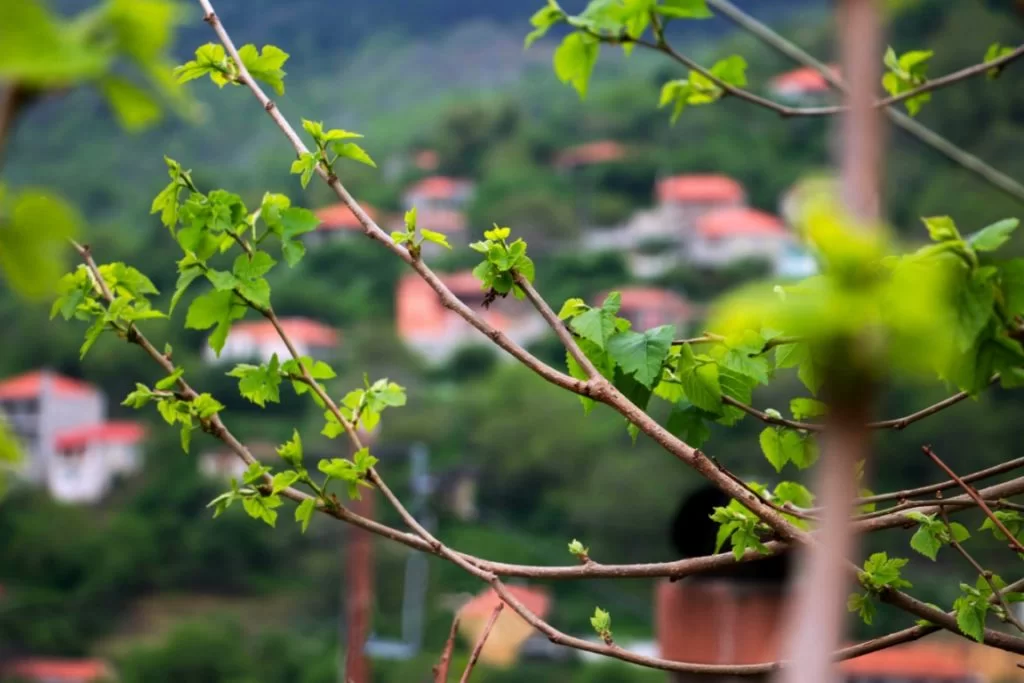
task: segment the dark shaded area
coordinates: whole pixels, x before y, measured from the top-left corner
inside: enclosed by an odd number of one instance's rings
[[[673,519],[670,531],[672,546],[685,558],[706,555],[714,551],[718,524],[709,519],[715,508],[728,505],[731,498],[716,488],[708,486],[696,490],[684,499]],[[744,563],[705,572],[700,575],[707,578],[727,578],[743,581],[772,582],[784,582],[789,575],[792,563],[791,553],[787,552],[764,560]]]

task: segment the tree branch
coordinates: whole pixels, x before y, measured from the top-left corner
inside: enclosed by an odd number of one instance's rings
[[[1019,631],[1024,632],[1024,627],[1014,615],[1011,608],[1001,590],[994,582],[992,572],[984,569],[956,538],[951,524],[945,509],[941,509],[940,513],[949,534],[950,544],[976,571],[979,575],[983,577],[1002,607],[1005,615],[1005,620],[1012,624]]]
[[[552,368],[529,353],[474,313],[450,291],[421,259],[415,258],[404,248],[396,244],[366,213],[342,185],[336,176],[319,167],[317,172],[356,217],[367,235],[383,244],[418,272],[440,297],[443,305],[452,310],[537,374],[558,386],[605,403],[612,407],[671,453],[695,469],[723,491],[735,498],[748,501],[754,512],[785,539],[790,540],[804,537],[805,533],[796,528],[771,507],[765,505],[722,474],[706,455],[674,436],[607,382],[593,384],[573,378]],[[237,63],[239,71],[238,80],[249,89],[289,140],[297,154],[309,153],[294,129],[247,71],[232,40],[218,18],[209,0],[197,0],[204,11],[204,19],[214,30],[228,53]]]
[[[433,679],[434,683],[447,683],[450,664],[455,642],[459,621],[459,617],[457,612],[453,619],[449,635],[446,641],[439,660],[438,664],[433,667]]]
[[[485,644],[498,618],[504,607],[504,603],[498,603],[487,622],[472,651],[464,671],[460,679],[460,683],[468,683],[470,677]]]
[[[979,158],[967,152],[905,114],[886,107],[883,112],[895,124],[964,168],[974,173],[992,185],[1020,201],[1024,201],[1024,185],[989,165]],[[821,74],[830,85],[844,92],[846,88],[845,83],[831,71],[829,67],[798,46],[737,7],[729,0],[707,0],[708,5],[718,11],[724,16],[749,32],[766,44],[798,63],[811,67]]]
[[[951,489],[961,486],[955,481],[951,479],[946,481],[938,483],[915,488],[858,498],[855,504],[859,505],[905,499]],[[960,477],[963,482],[970,483],[1005,473],[1024,466],[1024,456]]]
[[[923,446],[922,451],[949,476],[960,485],[963,489],[978,505],[986,515],[1007,538],[1010,545],[1017,553],[1024,553],[1024,547],[999,519],[975,489],[956,475],[929,446]]]

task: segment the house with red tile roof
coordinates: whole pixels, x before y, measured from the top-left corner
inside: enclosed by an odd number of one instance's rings
[[[0,667],[0,680],[14,680],[29,683],[97,683],[115,680],[113,670],[105,661],[98,659],[25,658],[11,660]]]
[[[698,313],[698,308],[680,294],[665,288],[637,286],[615,288],[621,296],[621,305],[618,315],[630,321],[634,330],[644,330],[663,325],[674,325],[679,333],[683,333],[689,323]],[[595,305],[599,304],[607,295],[607,291],[595,299]]]
[[[204,359],[208,362],[244,362],[248,361],[267,362],[276,354],[280,362],[291,359],[291,353],[270,320],[237,321],[232,327],[219,356],[207,345],[203,350]],[[312,319],[301,317],[286,317],[280,319],[281,327],[294,345],[299,355],[323,358],[334,352],[340,345],[340,334],[336,329]]]
[[[770,80],[769,87],[771,92],[780,99],[797,103],[807,102],[821,99],[828,95],[831,90],[831,86],[823,75],[817,70],[811,67],[801,67],[779,74]],[[835,76],[839,76],[838,65],[829,65],[830,69]]]
[[[624,159],[628,153],[626,146],[613,140],[599,140],[567,148],[559,152],[554,158],[554,166],[561,170],[571,170],[577,168],[613,162]]]
[[[984,683],[986,679],[972,666],[971,657],[972,644],[965,642],[942,642],[929,639],[892,647],[841,662],[840,667],[845,683]]]
[[[313,246],[332,240],[363,236],[363,227],[359,220],[346,204],[339,202],[322,207],[314,212],[320,222],[316,230],[303,234],[302,238],[306,244]],[[374,206],[360,202],[362,209],[373,221],[378,222],[382,220],[381,214]]]
[[[465,244],[468,240],[466,211],[474,193],[475,184],[470,180],[439,175],[433,175],[422,179],[408,187],[402,197],[403,210],[416,209],[418,227],[445,234],[451,244]],[[426,249],[433,250],[433,245],[425,244]]]
[[[431,362],[443,362],[463,347],[488,343],[487,339],[456,313],[444,306],[436,292],[418,275],[413,273],[400,278],[396,293],[396,327],[398,335],[405,344]],[[527,302],[518,300],[511,296],[496,299],[485,307],[486,293],[470,270],[439,276],[458,299],[471,308],[483,319],[521,345],[529,344],[544,336],[548,330],[543,320]]]
[[[0,381],[0,414],[10,426],[29,458],[24,474],[29,481],[44,484],[55,499],[71,503],[89,503],[98,501],[108,492],[117,477],[131,475],[141,468],[141,444],[146,434],[140,423],[125,421],[108,421],[106,417],[106,399],[99,389],[85,382],[46,370],[37,370]]]
[[[523,646],[537,631],[519,615],[506,606],[499,614],[491,632],[480,653],[480,661],[492,667],[507,668],[516,661]],[[503,601],[493,589],[489,588],[468,601],[459,611],[459,630],[468,644],[475,643],[498,605]],[[506,588],[510,594],[531,612],[541,618],[546,618],[553,603],[548,592],[540,587],[510,584]]]

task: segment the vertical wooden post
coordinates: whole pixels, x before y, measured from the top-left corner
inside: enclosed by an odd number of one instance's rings
[[[344,678],[340,683],[370,683],[372,674],[365,650],[371,627],[374,599],[374,583],[373,538],[371,533],[353,526],[348,526],[343,552],[346,569],[346,586],[342,592],[345,612],[345,642],[339,645],[345,651]],[[364,517],[373,518],[376,489],[361,488],[361,498],[350,502],[351,511]],[[360,437],[364,446],[371,447],[377,435],[360,430]]]
[[[785,657],[789,663],[781,677],[785,683],[828,683],[839,680],[830,656],[842,643],[847,615],[845,604],[850,585],[846,564],[856,551],[856,540],[848,524],[857,492],[856,465],[870,456],[870,436],[864,426],[870,414],[871,386],[858,386],[846,378],[838,385],[826,376],[826,394],[832,411],[822,438],[823,456],[816,472],[816,492],[823,511],[817,534],[818,548],[803,551],[795,586],[795,600]],[[842,76],[849,86],[846,102],[848,110],[841,120],[839,150],[842,200],[849,215],[867,227],[879,220],[882,151],[880,114],[874,106],[879,84],[882,47],[878,0],[838,0],[836,18],[840,45]]]

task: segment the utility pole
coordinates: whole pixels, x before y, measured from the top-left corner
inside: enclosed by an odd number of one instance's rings
[[[345,617],[345,627],[339,643],[339,652],[344,654],[341,683],[371,683],[370,664],[365,651],[372,617],[374,590],[374,571],[372,537],[370,533],[355,526],[349,526],[343,546],[343,559],[346,569],[346,585],[341,592]],[[352,501],[349,507],[355,513],[367,518],[373,518],[375,489],[361,488],[361,499]],[[375,439],[373,435],[361,431],[360,435],[365,445],[370,446]]]

